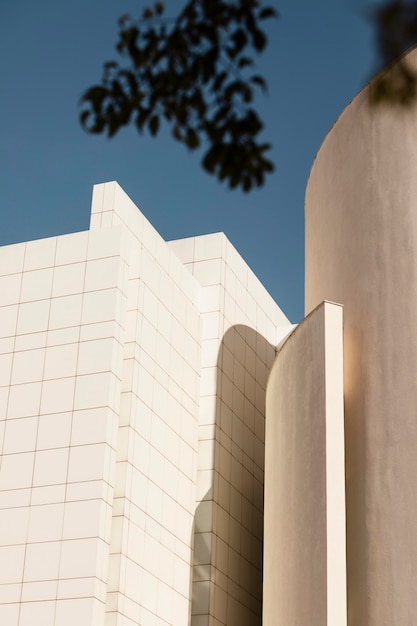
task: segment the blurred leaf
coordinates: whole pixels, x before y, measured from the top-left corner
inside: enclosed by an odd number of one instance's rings
[[[105,64],[101,84],[93,86],[84,93],[81,99],[80,123],[85,130],[92,133],[105,132],[110,138],[124,125],[133,122],[140,134],[147,129],[151,136],[157,136],[162,118],[170,125],[172,137],[193,151],[206,143],[202,167],[232,188],[240,187],[245,191],[264,183],[265,173],[271,171],[270,162],[262,157],[267,144],[260,144],[259,137],[263,125],[255,111],[251,108],[254,95],[253,85],[266,89],[266,81],[260,75],[250,75],[248,71],[254,64],[254,55],[263,50],[266,44],[266,38],[259,21],[276,16],[275,10],[256,0],[189,0],[175,19],[162,18],[164,7],[161,2],[154,2],[153,6],[145,8],[139,21],[123,15],[119,20],[120,30],[116,48],[124,61],[123,67],[113,60]]]
[[[409,66],[406,59],[401,56],[406,50],[417,43],[417,0],[410,1],[398,0],[389,0],[376,8],[371,14],[371,20],[374,26],[377,50],[381,66],[389,66],[372,81],[370,91],[372,103],[376,104],[386,102],[408,105],[414,100],[417,94],[417,72]]]
[[[154,6],[155,11],[156,15],[161,16],[164,11],[164,7],[162,3],[158,2],[156,2]]]
[[[259,75],[255,75],[250,78],[250,82],[251,82],[259,86],[263,91],[267,91],[267,84],[264,78]]]
[[[195,131],[195,130],[190,128],[187,132],[186,139],[186,144],[189,149],[195,149],[200,145],[200,141],[198,135]]]
[[[147,109],[141,108],[136,119],[136,125],[139,131],[142,132],[144,125],[148,118],[151,112]]]
[[[81,125],[83,128],[87,128],[87,121],[91,114],[90,111],[82,111],[79,117]]]
[[[157,115],[153,115],[149,120],[149,129],[152,136],[156,136],[157,132],[158,132],[159,126],[160,121],[158,116]]]
[[[172,134],[175,139],[179,141],[182,141],[182,137],[180,129],[178,125],[175,125],[172,130]]]
[[[258,52],[262,51],[266,45],[267,41],[265,34],[259,29],[256,29],[253,34],[253,42],[255,47]]]
[[[245,67],[252,66],[253,64],[253,60],[247,57],[241,57],[238,63],[238,67],[239,69],[243,69]]]
[[[260,11],[259,16],[260,19],[264,19],[275,18],[279,15],[277,11],[272,7],[266,7]]]

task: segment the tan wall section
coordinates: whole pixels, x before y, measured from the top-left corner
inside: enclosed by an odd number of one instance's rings
[[[416,521],[417,517],[417,422],[416,418],[417,386],[416,368],[417,358],[417,210],[417,102],[410,108],[370,108],[368,89],[364,89],[353,101],[340,117],[322,145],[312,169],[306,195],[306,312],[310,311],[325,298],[344,303],[347,508],[348,609],[349,624],[356,626],[409,626],[416,623],[417,545]],[[409,58],[415,65],[417,56],[415,50]]]
[[[272,368],[267,388],[266,408],[265,460],[264,561],[264,589],[263,626],[343,626],[346,622],[346,596],[344,486],[342,307],[324,302],[299,326],[284,344]]]

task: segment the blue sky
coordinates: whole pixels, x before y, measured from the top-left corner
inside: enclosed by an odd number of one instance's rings
[[[156,139],[139,136],[133,127],[125,129],[112,140],[85,134],[78,123],[78,102],[83,90],[100,80],[103,62],[115,58],[114,46],[117,39],[117,17],[125,13],[138,15],[148,3],[136,0],[74,0],[66,2],[51,0],[0,0],[0,74],[2,83],[0,105],[0,245],[88,229],[92,184],[116,179],[166,240],[220,231],[226,234],[290,319],[297,323],[303,316],[304,262],[304,196],[307,177],[315,155],[328,130],[347,103],[371,76],[374,65],[373,33],[364,16],[373,4],[370,0],[284,0],[274,3],[282,16],[268,27],[269,43],[267,50],[258,60],[258,69],[268,80],[270,92],[257,98],[258,108],[265,123],[264,138],[272,143],[276,170],[261,190],[245,194],[239,191],[231,191],[203,172],[199,165],[201,153],[191,154],[181,145],[171,140],[166,130]],[[177,0],[165,0],[167,13],[174,14],[184,3]]]

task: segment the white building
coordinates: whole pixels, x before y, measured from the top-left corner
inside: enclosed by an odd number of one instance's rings
[[[417,101],[408,109],[370,107],[368,87],[353,100],[329,132],[313,164],[306,195],[306,319],[295,329],[222,233],[169,242],[163,240],[115,182],[94,187],[90,231],[0,248],[0,626],[261,626],[414,626],[416,622],[417,554],[417,418],[417,260]],[[416,49],[405,60],[417,68]]]
[[[277,343],[291,328],[288,320],[222,233],[166,243],[115,182],[94,187],[90,231],[0,248],[0,412],[1,416],[0,523],[0,624],[6,626],[143,626],[147,625],[204,626],[210,624],[260,624],[262,587],[263,482],[265,387]]]

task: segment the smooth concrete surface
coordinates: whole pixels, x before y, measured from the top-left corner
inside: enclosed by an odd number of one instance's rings
[[[355,98],[339,118],[324,141],[312,168],[306,194],[306,312],[312,311],[324,298],[344,304],[345,344],[344,371],[346,438],[347,540],[348,586],[348,623],[353,626],[410,626],[416,623],[417,553],[417,456],[416,452],[417,430],[416,410],[417,404],[417,336],[415,330],[417,323],[417,101],[409,108],[389,106],[370,108],[368,87]],[[417,53],[414,49],[406,58],[416,68]]]
[[[265,472],[263,626],[309,625],[320,626],[344,626],[346,622],[346,560],[345,537],[343,389],[343,310],[341,306],[327,302],[322,304],[301,323],[281,347],[268,380],[266,400]]]

